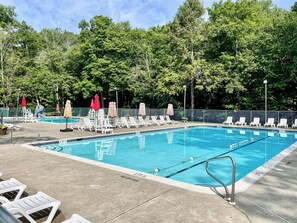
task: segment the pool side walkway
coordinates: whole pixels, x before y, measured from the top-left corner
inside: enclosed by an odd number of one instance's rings
[[[0,137],[0,171],[4,174],[0,177],[4,180],[14,177],[27,185],[26,193],[33,194],[42,191],[61,201],[60,211],[53,222],[58,223],[71,217],[74,212],[93,222],[138,222],[244,222],[297,222],[297,214],[295,206],[297,202],[297,180],[296,176],[297,160],[297,154],[296,150],[283,160],[272,170],[246,191],[236,194],[235,201],[238,203],[234,206],[230,205],[220,196],[199,193],[186,190],[149,180],[66,158],[26,148],[22,144],[37,141],[42,141],[100,135],[102,134],[86,131],[62,132],[58,130],[65,128],[65,125],[41,123],[21,123],[25,130],[14,131],[12,141],[9,134]],[[142,129],[131,129],[121,128],[114,132],[141,131]],[[151,128],[183,127],[184,125],[178,124]],[[36,132],[40,134],[38,139]]]

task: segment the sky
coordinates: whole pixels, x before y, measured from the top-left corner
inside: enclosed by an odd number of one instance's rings
[[[0,4],[7,6],[14,6],[18,21],[24,21],[31,26],[37,31],[39,31],[43,28],[60,28],[71,32],[78,33],[80,31],[78,27],[79,22],[84,19],[88,21],[96,15],[103,15],[113,19],[114,22],[129,21],[131,26],[134,28],[142,28],[146,29],[152,26],[163,25],[171,21],[174,17],[180,5],[182,5],[185,0],[0,0]],[[273,3],[282,8],[289,10],[296,0],[273,0]],[[210,7],[215,0],[202,0],[204,7]]]

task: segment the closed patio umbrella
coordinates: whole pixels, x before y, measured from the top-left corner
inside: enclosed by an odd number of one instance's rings
[[[108,116],[112,117],[112,118],[117,116],[116,105],[116,103],[114,102],[109,102],[108,115]]]
[[[56,104],[56,113],[60,113],[60,108],[59,104]]]
[[[25,96],[22,96],[21,104],[22,106],[23,116],[25,116],[26,112],[26,100]]]
[[[139,109],[139,113],[138,114],[142,116],[145,116],[146,114],[145,103],[140,103]]]
[[[64,114],[64,118],[66,118],[66,128],[64,129],[60,129],[61,132],[69,132],[73,131],[73,129],[69,129],[68,126],[68,118],[71,118],[72,116],[72,111],[71,104],[70,100],[67,100],[65,105]]]
[[[98,113],[100,112],[98,112],[100,109],[100,102],[98,94],[97,93],[94,97],[94,104],[93,108],[95,111],[95,128],[96,130],[94,131],[97,131],[98,119]]]
[[[166,114],[170,116],[174,115],[173,105],[172,104],[168,104],[167,111],[167,113]]]
[[[94,106],[94,100],[92,99],[91,101],[90,108],[92,108],[93,110]]]

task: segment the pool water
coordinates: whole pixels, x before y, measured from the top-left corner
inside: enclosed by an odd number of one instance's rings
[[[39,118],[38,120],[41,122],[57,123],[66,123],[66,118],[62,117],[47,117],[43,118]],[[70,123],[75,123],[80,121],[80,118],[75,118],[71,117],[73,118],[68,118],[67,122]]]
[[[297,135],[291,132],[286,132],[230,128],[204,127],[195,127],[191,128],[151,132],[136,134],[129,134],[125,135],[68,142],[62,140],[60,143],[43,145],[44,148],[85,158],[149,173],[164,177],[192,184],[207,186],[219,186],[219,184],[208,175],[205,170],[205,161],[211,158],[228,155],[234,159],[237,167],[236,176],[236,182],[268,161],[282,151],[297,141]],[[216,176],[229,186],[231,183],[231,178],[232,166],[230,160],[221,160],[209,162],[209,170]]]

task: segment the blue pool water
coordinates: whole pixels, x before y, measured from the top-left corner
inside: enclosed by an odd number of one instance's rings
[[[66,142],[44,145],[42,147],[52,150],[106,163],[128,168],[192,184],[208,186],[218,186],[218,183],[208,176],[205,170],[205,160],[215,157],[226,155],[233,157],[237,165],[236,178],[236,182],[260,166],[297,141],[295,133],[287,132],[228,128],[206,127],[194,127],[192,128],[150,132],[146,133],[134,134]],[[225,183],[231,185],[231,172],[232,166],[229,160],[221,160],[209,162],[209,170]],[[159,172],[154,172],[155,169],[159,169]]]
[[[43,118],[39,118],[38,120],[41,122],[57,123],[66,123],[66,118],[62,117],[47,117]],[[67,122],[70,123],[75,123],[80,121],[80,118],[75,118],[71,117],[73,118],[68,118]]]

